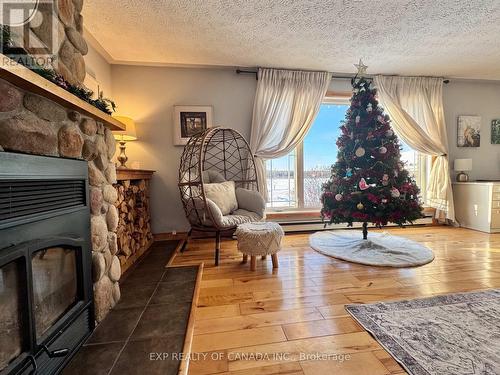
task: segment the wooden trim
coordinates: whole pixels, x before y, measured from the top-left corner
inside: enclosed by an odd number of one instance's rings
[[[299,218],[309,219],[313,218],[318,219],[320,218],[320,213],[319,209],[314,211],[292,211],[274,212],[266,213],[266,218],[275,220],[278,219],[282,220],[283,219],[301,219]]]
[[[156,171],[152,170],[136,169],[121,168],[117,168],[116,171],[117,176],[117,180],[134,180],[151,179],[154,172]]]
[[[52,100],[68,109],[75,110],[98,121],[103,123],[111,130],[125,130],[125,125],[111,116],[105,113],[69,92],[18,63],[6,56],[0,53],[1,64],[0,67],[0,78],[4,79],[18,87],[30,92],[37,94]]]
[[[424,215],[432,218],[432,225],[441,225],[441,224],[437,218],[436,217],[435,218],[437,209],[430,207],[425,207],[424,210]]]
[[[325,97],[328,98],[345,98],[350,99],[352,95],[352,93],[345,91],[330,91],[330,90],[326,92]]]
[[[154,233],[153,236],[154,240],[157,241],[179,240],[183,240],[188,238],[187,232],[178,232],[175,234],[170,233],[172,232],[168,232],[166,233]]]
[[[187,238],[185,239],[179,240],[177,245],[172,255],[166,265],[165,268],[171,267],[173,262],[175,258],[179,253],[184,244],[187,240]]]
[[[194,333],[196,309],[201,287],[201,283],[204,265],[203,261],[199,265],[194,292],[193,293],[193,298],[189,317],[186,332],[183,349],[183,357],[179,367],[178,375],[188,375],[190,357]]]
[[[435,215],[436,209],[431,207],[424,207],[423,212],[426,216],[431,216],[433,217]]]

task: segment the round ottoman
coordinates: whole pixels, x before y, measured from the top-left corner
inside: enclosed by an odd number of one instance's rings
[[[256,256],[262,256],[262,259],[266,259],[267,254],[272,256],[273,268],[278,268],[278,262],[277,253],[281,248],[281,241],[284,235],[284,231],[279,224],[272,222],[253,222],[251,223],[245,223],[238,226],[235,232],[238,244],[238,250],[243,253],[243,263],[247,262],[248,255],[251,255],[251,270],[255,272],[256,266]]]

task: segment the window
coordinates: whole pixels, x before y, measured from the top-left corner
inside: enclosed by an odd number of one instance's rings
[[[296,180],[295,176],[296,166],[296,149],[287,155],[280,158],[272,159],[266,161],[267,177],[268,201],[267,206],[279,209],[286,208],[297,208]]]
[[[330,176],[330,167],[336,161],[337,155],[336,141],[339,135],[340,122],[345,118],[345,111],[349,108],[348,97],[325,102],[321,105],[319,113],[304,140],[296,149],[284,157],[268,160],[266,164],[267,174],[267,185],[269,194],[267,207],[278,210],[287,209],[308,209],[320,207],[321,186]]]
[[[340,123],[344,120],[346,111],[349,107],[349,98],[329,98],[321,105],[319,113],[304,140],[298,147],[287,155],[277,159],[267,160],[266,164],[267,174],[268,201],[267,207],[278,211],[283,210],[319,209],[321,205],[320,199],[322,184],[328,180],[331,174],[330,167],[337,161],[337,150],[336,141],[340,133]],[[406,162],[406,167],[414,176],[418,185],[422,191],[422,197],[425,203],[425,188],[427,181],[426,177],[430,167],[430,158],[420,154],[402,142],[401,159]]]
[[[401,154],[401,159],[405,164],[406,168],[415,179],[417,185],[421,190],[421,197],[424,204],[426,203],[426,195],[427,177],[432,165],[432,158],[426,155],[424,155],[412,149],[405,143],[399,138],[402,147]]]
[[[303,196],[300,201],[301,207],[308,208],[314,208],[321,207],[320,197],[322,184],[328,180],[331,174],[331,166],[336,162],[338,150],[336,142],[340,134],[340,123],[345,117],[345,113],[349,106],[348,104],[325,103],[321,105],[320,110],[316,119],[304,140],[302,145],[303,174],[302,178],[303,182],[302,190]]]

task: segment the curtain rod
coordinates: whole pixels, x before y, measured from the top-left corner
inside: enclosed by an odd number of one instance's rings
[[[257,71],[249,70],[236,69],[236,73],[239,74],[254,74],[257,81],[258,77],[258,73]],[[352,78],[353,77],[336,75],[333,74],[331,77],[333,79],[346,79],[351,80]],[[446,84],[447,84],[451,81],[448,79],[443,79],[443,83]],[[368,77],[367,78],[367,79],[371,80],[374,78]]]

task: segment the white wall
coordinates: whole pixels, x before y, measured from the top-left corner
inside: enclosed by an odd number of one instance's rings
[[[85,83],[91,90],[97,91],[97,88],[92,87],[94,82],[91,77],[89,80],[88,74],[89,70],[94,73],[95,79],[99,85],[99,89],[103,92],[105,98],[113,98],[112,92],[111,75],[111,66],[103,56],[89,43],[88,44],[89,50],[87,55],[84,56],[84,59],[87,71],[87,75]]]
[[[500,145],[496,144],[491,144],[491,120],[496,119],[500,119],[500,82],[474,81],[469,81],[451,80],[450,83],[444,86],[443,96],[445,112],[445,117],[448,131],[449,151],[451,166],[453,169],[453,160],[457,158],[469,158],[473,159],[473,169],[469,174],[472,179],[500,179]],[[479,148],[471,148],[457,147],[457,119],[459,115],[478,115],[482,117],[481,130],[481,140]],[[455,171],[451,175],[456,176]]]
[[[111,76],[113,97],[118,105],[118,113],[132,117],[137,121],[139,140],[131,143],[126,147],[130,162],[140,162],[140,168],[157,170],[152,185],[153,232],[157,233],[186,230],[189,226],[184,216],[177,186],[177,173],[182,147],[172,146],[172,109],[175,104],[213,105],[214,109],[215,124],[232,127],[239,131],[247,138],[249,137],[256,82],[254,75],[236,75],[233,69],[202,69],[126,66],[112,65]],[[470,157],[474,159],[474,170],[471,174],[471,178],[500,178],[500,145],[490,145],[490,127],[491,119],[500,117],[500,83],[464,81],[453,81],[444,88],[445,117],[447,121],[451,161],[458,157]],[[477,149],[456,148],[456,117],[461,114],[477,114],[483,117],[481,140],[481,147]],[[349,80],[336,80],[329,86],[332,91],[350,91]]]

